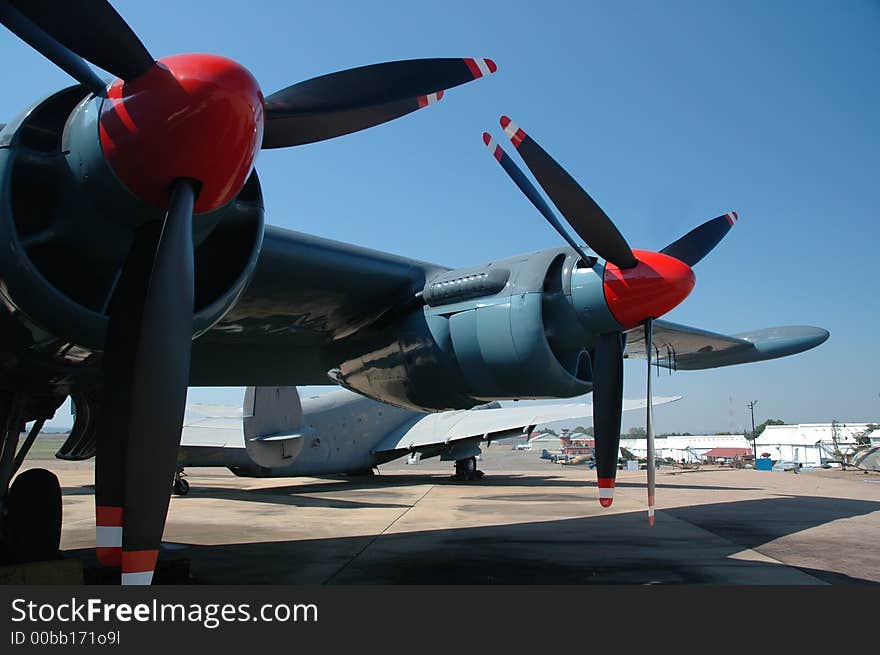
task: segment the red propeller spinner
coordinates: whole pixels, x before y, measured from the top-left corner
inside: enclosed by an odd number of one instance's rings
[[[101,109],[99,129],[101,145],[107,160],[120,180],[137,196],[159,208],[167,208],[172,181],[182,178],[194,179],[201,184],[194,208],[194,213],[204,213],[224,205],[240,191],[250,173],[263,137],[264,113],[263,96],[256,80],[245,68],[230,59],[210,54],[186,54],[162,58],[143,74],[128,82],[118,79],[112,83]]]
[[[626,329],[634,327],[648,319],[660,317],[678,305],[690,294],[695,284],[694,272],[689,265],[673,257],[660,253],[635,249],[633,253],[639,262],[635,267],[621,268],[611,262],[606,262],[604,274],[604,292],[607,305],[614,317]]]

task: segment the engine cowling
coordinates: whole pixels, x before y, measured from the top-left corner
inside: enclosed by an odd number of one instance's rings
[[[492,400],[575,396],[590,392],[592,375],[590,349],[595,333],[621,329],[605,305],[603,286],[603,264],[582,260],[572,249],[558,248],[475,267],[444,272],[427,281],[421,295],[424,306],[384,332],[395,336],[384,340],[377,334],[372,337],[377,345],[367,349],[361,337],[354,347],[368,354],[348,359],[331,376],[338,382],[368,396],[396,405],[431,410],[469,407]]]
[[[79,85],[61,91],[32,106],[0,132],[0,242],[8,249],[0,262],[0,315],[15,343],[7,345],[11,351],[48,353],[54,367],[80,366],[103,347],[108,306],[135,230],[146,221],[163,219],[164,210],[147,204],[126,189],[105,161],[98,134],[98,118],[101,100]],[[246,287],[254,271],[262,242],[264,219],[262,193],[256,172],[252,172],[240,193],[223,207],[199,216],[194,222],[195,264],[195,296],[194,337],[208,329],[226,313]]]

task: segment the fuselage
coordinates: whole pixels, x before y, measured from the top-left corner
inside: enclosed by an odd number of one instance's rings
[[[428,414],[380,403],[342,388],[324,395],[302,399],[304,442],[301,450],[288,466],[269,469],[256,465],[247,454],[241,416],[207,419],[203,421],[188,421],[183,430],[179,460],[180,466],[225,466],[242,475],[281,477],[351,472],[370,469],[383,461],[372,452],[375,446],[393,432],[410,426]]]

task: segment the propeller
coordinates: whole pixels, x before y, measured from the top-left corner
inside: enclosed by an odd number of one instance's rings
[[[105,83],[96,75],[81,57],[52,37],[18,9],[10,0],[0,0],[0,20],[7,28],[32,47],[98,96],[104,94]],[[22,3],[26,10],[33,8],[27,3]],[[37,12],[30,11],[31,16]]]
[[[508,175],[563,239],[586,261],[593,259],[587,255],[563,227],[555,215],[534,186],[488,132],[483,132],[483,140],[486,146]]]
[[[665,247],[659,252],[673,257],[689,265],[693,266],[705,257],[723,238],[735,224],[738,219],[737,212],[730,212],[710,220],[695,228],[679,239]]]
[[[619,333],[606,333],[598,336],[594,344],[593,359],[593,409],[595,457],[600,504],[604,507],[610,507],[613,501],[618,460],[623,394],[623,336]]]
[[[560,212],[585,243],[602,258],[612,262],[621,268],[633,268],[638,262],[629,245],[608,216],[580,185],[535,141],[507,116],[501,116],[500,124],[534,176]]]
[[[731,212],[708,221],[658,252],[632,249],[609,217],[577,182],[531,137],[507,116],[501,116],[500,125],[540,185],[570,226],[585,243],[605,260],[602,278],[604,302],[621,330],[610,332],[599,330],[592,347],[593,401],[596,464],[600,503],[607,508],[613,503],[619,449],[623,386],[624,332],[641,324],[644,328],[648,358],[646,427],[648,459],[648,521],[653,526],[656,479],[652,405],[652,377],[653,321],[679,304],[691,291],[695,282],[692,267],[716,246],[737,220],[737,213]],[[567,232],[539,192],[513,160],[488,133],[483,133],[483,142],[507,174],[558,233],[592,266],[596,260],[587,256]]]
[[[122,566],[122,584],[150,584],[171,492],[171,482],[175,469],[189,375],[194,289],[192,220],[197,184],[183,178],[175,182],[164,224],[147,223],[137,232],[114,295],[110,311],[104,361],[105,383],[103,401],[109,419],[98,424],[96,468],[97,546],[101,563]]]
[[[265,100],[266,122],[262,148],[274,148],[306,144],[348,134],[392,120],[439,101],[446,90],[495,72],[498,66],[490,59],[441,58],[408,60],[376,64],[333,73],[295,84],[273,94]]]
[[[60,3],[55,0],[2,0],[2,4],[16,9],[49,38],[97,66],[126,81],[136,78],[154,65],[154,59],[127,23],[106,0],[69,0]],[[2,23],[42,53],[46,54],[9,25],[4,18]]]
[[[102,408],[96,434],[96,546],[100,562],[121,567],[123,583],[150,584],[169,503],[188,383],[194,308],[193,225],[200,215],[223,207],[239,193],[251,173],[258,149],[302,145],[347,134],[392,120],[441,100],[445,90],[496,72],[493,60],[476,58],[435,58],[383,63],[333,73],[295,84],[264,98],[254,77],[236,62],[214,55],[178,55],[155,60],[133,30],[106,0],[0,0],[0,22],[97,96],[84,104],[96,110],[98,146],[81,158],[81,175],[89,177],[88,165],[104,172],[108,165],[122,189],[156,211],[140,225],[132,225],[124,207],[110,207],[133,237],[110,302],[103,358]],[[106,70],[118,78],[106,85],[86,62]]]

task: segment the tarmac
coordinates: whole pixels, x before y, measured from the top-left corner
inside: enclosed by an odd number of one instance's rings
[[[609,510],[599,507],[595,472],[583,466],[564,466],[539,459],[537,454],[497,444],[485,450],[479,466],[487,475],[480,482],[464,483],[451,480],[452,464],[431,459],[412,466],[401,460],[382,466],[377,477],[239,479],[224,469],[187,469],[190,494],[172,499],[160,561],[188,563],[187,583],[202,584],[642,584],[806,585],[880,583],[880,475],[853,471],[765,472],[720,468],[686,471],[664,467],[657,472],[657,524],[647,525],[645,471],[619,471],[615,502]],[[48,467],[60,476],[64,496],[62,546],[66,558],[80,558],[88,571],[95,569],[93,465],[85,463],[30,460],[27,465]]]

